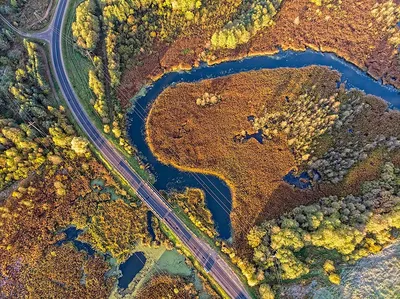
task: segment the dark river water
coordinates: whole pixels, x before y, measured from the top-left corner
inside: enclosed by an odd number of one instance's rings
[[[304,52],[285,51],[271,56],[256,56],[237,61],[226,62],[212,66],[203,65],[188,72],[174,72],[166,74],[147,88],[145,95],[138,97],[134,103],[134,107],[128,114],[128,132],[130,140],[137,148],[144,158],[151,166],[152,171],[156,177],[155,187],[160,190],[167,190],[174,189],[181,190],[186,187],[193,187],[202,188],[206,195],[206,203],[211,212],[221,239],[229,239],[232,235],[229,215],[232,207],[230,190],[224,182],[214,176],[183,172],[173,167],[162,164],[154,157],[145,140],[144,128],[147,115],[151,105],[164,89],[180,82],[196,82],[204,79],[220,77],[241,72],[265,69],[272,69],[284,67],[298,68],[313,65],[327,66],[334,70],[339,71],[342,75],[341,79],[347,88],[356,88],[364,91],[368,94],[378,96],[389,102],[392,108],[400,108],[400,95],[398,90],[383,85],[354,66],[332,54],[325,54],[309,50]],[[295,181],[305,177],[296,178],[293,174],[285,178],[292,184],[302,187],[303,185]]]

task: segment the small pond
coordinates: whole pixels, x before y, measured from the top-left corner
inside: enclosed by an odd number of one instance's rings
[[[312,187],[312,182],[318,181],[321,179],[321,175],[318,171],[314,170],[313,169],[312,176],[312,177],[305,171],[297,175],[295,171],[293,170],[283,177],[283,180],[289,184],[297,188],[303,189],[307,189]]]
[[[145,256],[143,252],[135,252],[135,253],[119,266],[119,270],[122,272],[122,276],[119,278],[118,282],[118,286],[123,289],[128,288],[129,284],[133,279],[143,268],[146,262],[146,260]]]
[[[62,232],[66,234],[66,238],[62,240],[56,242],[56,245],[60,246],[68,242],[72,242],[75,247],[80,251],[82,250],[86,252],[90,255],[94,255],[95,251],[92,247],[92,246],[87,243],[86,243],[76,240],[79,235],[84,231],[75,228],[77,227],[71,226],[66,229],[62,231]]]

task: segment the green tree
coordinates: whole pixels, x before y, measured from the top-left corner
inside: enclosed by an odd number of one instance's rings
[[[76,10],[76,21],[72,25],[72,32],[75,39],[77,43],[81,48],[89,50],[94,50],[98,42],[100,29],[99,25],[99,21],[96,15],[94,14],[95,8],[94,2],[90,0],[86,0],[79,5]]]

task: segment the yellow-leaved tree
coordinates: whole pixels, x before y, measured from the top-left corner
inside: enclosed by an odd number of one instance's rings
[[[88,0],[83,2],[77,7],[76,12],[76,19],[72,26],[72,31],[73,35],[76,40],[77,44],[82,48],[88,50],[92,50],[96,47],[99,37],[99,21],[96,15],[94,15],[95,8],[95,4],[93,0]]]

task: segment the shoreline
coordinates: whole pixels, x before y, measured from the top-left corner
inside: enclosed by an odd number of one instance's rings
[[[391,84],[384,83],[382,79],[376,77],[365,69],[360,67],[354,62],[334,52],[332,48],[327,51],[322,51],[319,49],[308,46],[303,49],[291,47],[285,47],[274,51],[256,52],[249,52],[245,55],[229,56],[222,57],[215,60],[204,60],[192,65],[186,64],[185,65],[179,64],[168,68],[164,68],[162,73],[153,76],[149,76],[150,82],[143,85],[140,90],[133,95],[130,99],[130,107],[128,107],[126,113],[131,112],[135,107],[135,103],[138,99],[138,98],[146,96],[148,89],[152,88],[157,81],[172,73],[189,73],[193,71],[211,67],[216,67],[221,64],[226,63],[232,63],[236,62],[240,63],[253,58],[273,58],[274,56],[291,54],[314,53],[324,56],[325,55],[330,56],[335,60],[353,69],[358,73],[363,75],[375,81],[385,88],[391,91],[396,91],[400,94],[400,86],[398,87]],[[255,70],[244,70],[240,72],[250,72]],[[315,65],[316,66],[323,66],[325,65],[311,64],[309,66]],[[206,80],[208,78],[205,78],[198,81]],[[292,68],[290,67],[279,67],[282,68]],[[273,69],[271,68],[261,68],[264,69]],[[232,74],[222,75],[227,76]]]
[[[171,166],[183,172],[190,174],[197,174],[210,175],[215,177],[222,181],[226,184],[229,189],[231,196],[231,202],[232,204],[231,211],[229,211],[229,218],[231,221],[231,216],[236,204],[236,193],[237,195],[236,189],[232,182],[227,178],[221,174],[215,171],[208,171],[204,169],[192,167],[182,166],[174,162],[169,162],[163,157],[158,154],[155,150],[154,144],[149,140],[149,133],[150,131],[148,127],[148,120],[150,119],[150,115],[153,109],[153,106],[147,115],[146,119],[145,128],[145,140],[150,150],[154,156],[158,161],[164,165]],[[234,242],[234,232],[233,227],[231,222],[231,238],[233,244]]]

